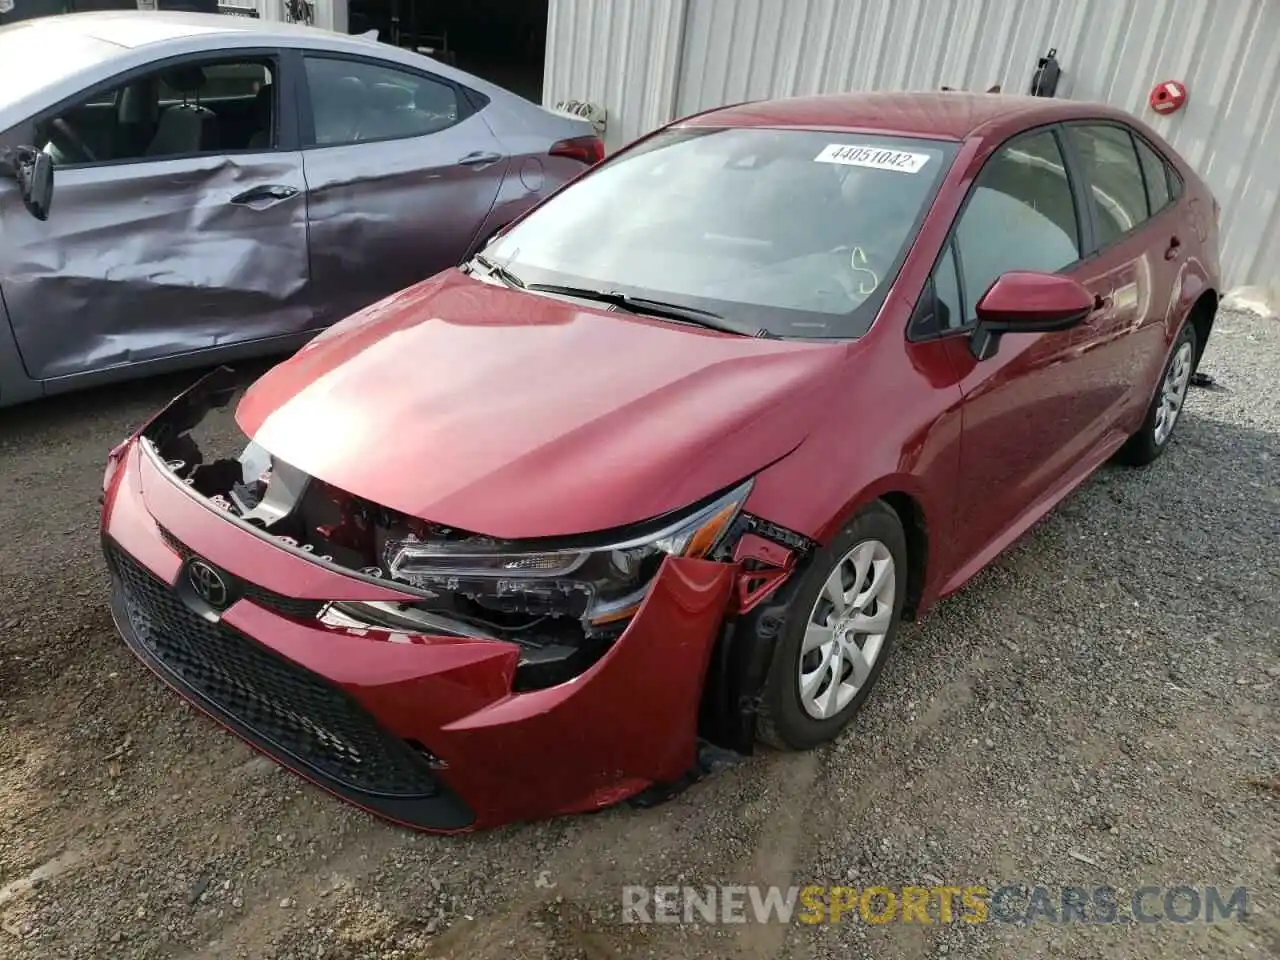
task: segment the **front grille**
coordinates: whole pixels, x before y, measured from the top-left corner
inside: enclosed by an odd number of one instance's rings
[[[257,605],[290,619],[302,621],[313,620],[319,616],[324,606],[323,602],[312,599],[289,597],[250,583],[244,583],[243,596]],[[167,546],[185,561],[190,559],[196,554],[167,529],[160,527],[160,533]]]
[[[251,584],[245,584],[244,597],[258,605],[287,618],[300,621],[313,620],[319,616],[324,604],[319,601],[309,599],[288,597]]]
[[[148,654],[183,688],[215,708],[274,753],[283,753],[344,788],[367,795],[404,798],[430,798],[440,790],[436,778],[410,747],[381,729],[371,717],[344,692],[225,624],[211,622],[190,609],[173,590],[109,542],[105,549],[131,629]]]

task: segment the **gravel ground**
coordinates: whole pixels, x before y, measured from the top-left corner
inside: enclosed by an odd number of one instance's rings
[[[838,744],[808,755],[762,754],[715,775],[666,806],[642,812],[624,809],[453,839],[396,830],[336,802],[264,760],[179,702],[129,656],[111,629],[96,538],[96,502],[105,450],[188,380],[153,381],[0,413],[0,616],[0,956],[53,958],[362,957],[839,957],[1118,958],[1280,956],[1280,604],[1280,322],[1224,313],[1204,364],[1220,387],[1195,391],[1171,453],[1145,472],[1108,467],[965,590],[906,631],[874,697]],[[1126,895],[1141,884],[1248,886],[1247,916],[1215,925],[898,924],[621,924],[622,884],[889,884],[1113,886]]]

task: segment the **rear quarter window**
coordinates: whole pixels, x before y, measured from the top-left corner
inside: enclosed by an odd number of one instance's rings
[[[1153,215],[1168,206],[1172,199],[1172,193],[1170,183],[1170,175],[1166,161],[1144,140],[1139,137],[1134,137],[1145,181],[1149,207]]]

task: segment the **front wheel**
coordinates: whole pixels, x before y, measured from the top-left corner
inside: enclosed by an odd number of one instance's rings
[[[896,512],[879,501],[863,510],[814,556],[782,612],[783,623],[761,699],[757,736],[764,742],[782,749],[808,749],[835,738],[863,703],[879,676],[898,630],[907,584],[907,554],[905,534]]]
[[[1160,456],[1168,446],[1184,405],[1195,366],[1196,348],[1196,329],[1189,321],[1184,323],[1162,374],[1158,388],[1141,427],[1127,442],[1117,455],[1119,461],[1130,465],[1141,466],[1152,462]]]

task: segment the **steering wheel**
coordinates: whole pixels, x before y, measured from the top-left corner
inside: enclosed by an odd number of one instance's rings
[[[63,118],[56,118],[50,124],[49,138],[59,150],[69,155],[71,163],[88,162],[96,162],[98,158],[93,151],[74,129]]]

